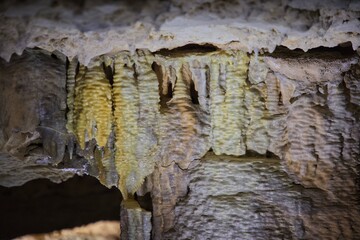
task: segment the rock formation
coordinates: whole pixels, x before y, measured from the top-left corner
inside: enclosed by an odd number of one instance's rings
[[[267,3],[259,1],[196,1],[168,1],[123,3],[83,1],[82,5],[53,1],[49,6],[38,4],[29,5],[5,1],[0,8],[4,25],[0,27],[0,54],[4,59],[0,63],[0,185],[16,186],[37,178],[48,178],[55,182],[63,181],[76,174],[87,174],[97,177],[102,184],[119,188],[124,199],[121,215],[125,238],[149,237],[149,212],[140,209],[133,199],[150,193],[152,201],[152,239],[321,239],[360,239],[359,194],[360,114],[360,65],[359,61],[360,5],[355,1],[333,1],[326,6],[320,1],[304,4],[299,1],[291,0]],[[70,22],[69,16],[77,16]]]

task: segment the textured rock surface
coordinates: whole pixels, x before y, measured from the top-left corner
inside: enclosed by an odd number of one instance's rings
[[[0,30],[0,56],[8,61],[13,53],[19,54],[27,47],[33,47],[37,46],[50,51],[58,50],[70,58],[77,56],[81,63],[87,65],[92,58],[107,53],[115,53],[122,50],[128,50],[133,51],[138,48],[146,48],[154,51],[164,48],[174,48],[191,43],[201,44],[208,43],[224,48],[239,49],[250,52],[257,49],[266,49],[272,52],[276,46],[282,45],[291,49],[300,48],[306,50],[320,46],[333,47],[341,43],[351,41],[355,50],[360,46],[359,29],[359,19],[360,4],[355,0],[311,1],[292,0],[284,1],[279,0],[266,2],[249,0],[241,1],[204,0],[198,1],[175,0],[169,1],[124,1],[117,3],[110,0],[106,1],[94,1],[88,0],[80,2],[66,1],[45,1],[41,0],[28,2],[8,0],[2,2],[0,6],[0,19],[2,23]]]
[[[334,52],[327,54],[315,54],[310,57],[294,54],[284,58],[270,57],[266,59],[267,64],[277,77],[280,84],[283,105],[287,108],[286,113],[286,137],[282,155],[277,151],[273,151],[285,161],[285,165],[290,172],[294,174],[297,181],[307,187],[316,187],[330,191],[340,197],[348,197],[348,194],[358,189],[357,181],[359,152],[359,134],[360,130],[358,105],[352,103],[353,96],[345,85],[353,83],[359,84],[359,79],[353,75],[359,67],[357,63],[358,59],[350,56],[341,56]],[[281,70],[277,67],[281,65]]]
[[[165,239],[340,239],[358,239],[360,235],[359,206],[356,200],[349,198],[341,201],[328,192],[315,188],[308,188],[295,184],[282,167],[278,159],[259,157],[243,157],[239,158],[227,156],[219,156],[209,153],[189,173],[190,179],[188,195],[179,202],[175,209],[175,224],[173,229],[166,234]]]
[[[22,56],[14,56],[10,63],[1,62],[0,67],[0,141],[0,163],[1,169],[0,173],[1,185],[6,186],[16,186],[21,185],[28,181],[39,178],[48,178],[55,182],[62,182],[77,173],[82,174],[86,172],[86,161],[82,160],[74,161],[67,161],[70,157],[65,153],[67,146],[70,150],[71,142],[65,128],[66,96],[65,85],[66,67],[64,57],[53,55],[43,50],[26,50]]]
[[[115,160],[120,179],[119,180],[119,187],[126,199],[127,193],[134,194],[138,188],[142,185],[144,178],[152,172],[155,162],[155,155],[157,150],[159,111],[158,81],[155,73],[151,67],[153,55],[147,51],[139,50],[133,58],[126,53],[117,55],[114,62],[114,79],[113,90],[115,137],[116,138],[115,145]]]
[[[66,100],[65,81],[66,67],[64,59],[59,59],[54,55],[50,56],[51,54],[45,51],[37,50],[25,51],[22,56],[15,56],[10,64],[2,61],[1,68],[1,80],[0,84],[2,91],[0,97],[1,104],[0,107],[1,114],[0,121],[1,126],[0,147],[5,149],[10,153],[23,154],[18,157],[23,157],[31,151],[26,147],[40,137],[41,133],[36,133],[37,127],[49,132],[53,131],[62,134],[66,133],[65,127],[66,121],[64,117],[66,109]],[[61,161],[64,153],[65,147],[59,143],[58,149],[48,149],[55,152],[54,161]]]
[[[49,164],[47,155],[38,156],[34,157],[29,157],[25,160],[17,159],[8,154],[0,153],[0,185],[8,187],[19,186],[27,182],[35,179],[44,178],[51,180],[52,182],[59,183],[68,179],[72,177],[76,174],[81,175],[87,173],[86,168],[87,163],[81,159],[77,164],[68,165],[64,167],[55,167]]]
[[[75,134],[82,149],[85,149],[85,142],[95,139],[99,147],[106,147],[112,127],[112,113],[111,90],[111,86],[103,70],[102,62],[96,60],[91,67],[84,69],[84,73],[76,74],[79,76],[76,80],[75,89],[75,93],[69,92],[69,95],[73,94],[74,96],[73,112],[73,128]]]

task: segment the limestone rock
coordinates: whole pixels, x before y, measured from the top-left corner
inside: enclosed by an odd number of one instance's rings
[[[11,155],[23,159],[32,154],[31,153],[41,141],[40,139],[53,138],[62,134],[66,134],[65,127],[66,120],[63,116],[66,108],[65,95],[65,82],[63,79],[65,67],[65,63],[55,55],[40,50],[26,51],[21,57],[14,57],[12,63],[1,63],[1,82],[0,109],[1,113],[0,122],[1,129],[0,140],[0,149],[4,150]],[[65,150],[66,142],[60,142],[55,146],[49,145],[49,142],[43,142],[44,149],[52,158],[51,163],[57,163],[61,161]],[[27,72],[32,72],[31,76],[26,75]],[[38,154],[35,150],[34,155]],[[50,68],[43,68],[47,66]]]

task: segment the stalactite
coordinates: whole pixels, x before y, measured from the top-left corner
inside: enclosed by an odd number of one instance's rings
[[[153,57],[151,53],[147,51],[138,50],[136,55],[132,61],[126,53],[120,54],[116,57],[113,89],[114,105],[114,118],[115,122],[116,146],[115,154],[117,171],[119,175],[119,187],[125,199],[130,194],[134,194],[139,188],[143,182],[144,178],[152,172],[154,167],[157,150],[159,104],[158,85],[156,74],[152,69]]]
[[[138,175],[138,168],[136,156],[136,148],[138,131],[138,127],[137,123],[138,119],[138,99],[139,99],[136,80],[134,74],[133,62],[126,53],[120,53],[115,60],[115,73],[113,79],[113,98],[114,112],[115,134],[116,139],[115,144],[115,162],[118,174],[119,174],[119,182],[118,186],[125,200],[128,198],[128,193],[134,191],[132,186],[136,185],[136,178]]]
[[[109,81],[107,80],[103,71],[101,63],[97,63],[93,66],[86,69],[82,66],[80,66],[78,76],[76,80],[74,110],[74,132],[82,149],[86,148],[84,143],[94,138],[98,145],[102,147],[106,146],[111,130],[112,118],[112,111],[111,88]]]
[[[159,86],[158,80],[156,74],[152,68],[152,65],[154,61],[154,56],[149,50],[138,50],[135,65],[135,69],[137,77],[139,102],[138,110],[139,114],[138,123],[138,131],[136,151],[136,157],[138,161],[138,175],[136,181],[131,187],[131,191],[134,192],[138,190],[143,182],[145,177],[153,172],[156,159],[158,153],[159,125],[158,123],[160,119],[159,105],[160,99],[158,92]]]
[[[73,132],[73,117],[75,90],[75,84],[76,72],[78,64],[78,59],[74,58],[70,61],[69,62],[67,72],[67,79],[66,83],[67,95],[67,105],[68,109],[67,116],[67,122],[66,127],[68,131],[69,132]]]
[[[248,120],[245,104],[245,92],[249,58],[245,53],[239,52],[227,52],[220,55],[213,56],[210,71],[210,87],[212,130],[212,145],[213,149],[216,154],[243,155],[246,151],[246,145],[245,132]]]

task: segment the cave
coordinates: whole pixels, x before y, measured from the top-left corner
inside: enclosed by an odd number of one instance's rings
[[[179,0],[131,1],[93,0],[73,1],[43,0],[39,1],[5,0],[0,3],[0,173],[0,239],[169,239],[360,239],[360,3],[355,0],[310,1],[292,0],[261,1],[257,0],[209,0],[193,1]]]

